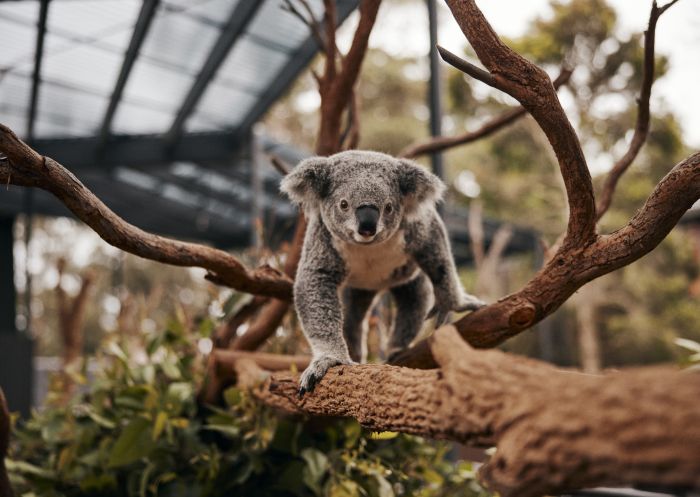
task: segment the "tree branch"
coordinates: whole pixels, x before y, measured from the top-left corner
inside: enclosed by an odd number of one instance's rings
[[[227,348],[230,342],[235,339],[239,327],[254,316],[263,306],[269,302],[269,299],[257,295],[248,302],[240,307],[225,323],[218,327],[214,335],[214,344],[216,348]]]
[[[597,376],[559,370],[545,363],[496,351],[476,351],[464,343],[453,327],[443,327],[435,333],[432,347],[441,369],[424,371],[377,365],[333,367],[312,393],[299,400],[296,374],[275,374],[253,390],[254,395],[265,403],[287,412],[352,417],[370,429],[381,431],[400,431],[435,438],[444,438],[474,445],[496,444],[496,452],[481,469],[480,476],[490,489],[505,497],[531,497],[564,493],[575,489],[605,485],[657,485],[698,489],[700,483],[700,415],[695,400],[700,394],[700,375],[653,367]]]
[[[292,279],[269,266],[264,266],[254,270],[248,269],[235,257],[223,251],[201,245],[173,240],[146,232],[124,221],[106,206],[69,171],[52,159],[42,157],[19,139],[9,128],[0,124],[0,150],[9,160],[0,163],[0,183],[41,188],[53,194],[81,220],[89,226],[108,243],[125,251],[141,257],[176,266],[201,267],[213,273],[212,280],[244,292],[290,300],[292,295]]]
[[[447,0],[458,22],[484,64],[491,72],[497,87],[517,98],[534,117],[547,135],[559,161],[569,198],[569,225],[566,235],[544,267],[518,292],[463,317],[454,324],[465,339],[474,346],[486,348],[495,346],[535,324],[554,311],[579,288],[589,281],[637,260],[658,245],[683,215],[700,196],[700,154],[696,153],[676,166],[657,186],[643,207],[625,227],[610,235],[601,236],[589,231],[591,224],[595,225],[595,208],[589,176],[577,138],[557,99],[556,94],[545,73],[502,44],[472,0]],[[393,358],[396,364],[415,367],[434,367],[435,362],[424,340]]]
[[[649,18],[648,27],[644,35],[644,55],[643,80],[640,95],[637,101],[638,107],[637,120],[633,136],[627,151],[613,166],[606,178],[597,206],[596,218],[598,222],[609,208],[619,179],[634,161],[645,142],[649,132],[650,112],[650,101],[651,91],[654,80],[655,31],[657,22],[661,15],[678,0],[675,0],[660,8],[656,5],[656,1],[653,2]]]
[[[284,10],[292,14],[308,26],[312,34],[317,41],[319,45],[324,51],[328,51],[328,44],[322,33],[319,22],[315,17],[307,1],[305,0],[298,0],[307,13],[308,18],[297,8],[291,0],[285,0],[281,7]]]
[[[448,5],[463,32],[492,78],[488,82],[516,99],[532,115],[546,135],[557,157],[566,188],[569,206],[569,220],[564,245],[582,245],[594,241],[596,233],[595,216],[596,209],[591,178],[577,135],[562,108],[551,81],[544,71],[513,51],[500,40],[473,0],[447,0]]]
[[[644,205],[625,227],[609,235],[598,236],[594,242],[580,247],[566,248],[562,246],[537,274],[519,291],[461,318],[455,325],[464,339],[475,347],[484,348],[494,347],[534,325],[552,313],[580,287],[592,280],[635,261],[648,253],[664,239],[681,217],[700,197],[700,151],[676,165],[658,184]],[[393,362],[398,365],[421,368],[435,367],[435,361],[425,340],[396,355]]]
[[[443,136],[433,138],[409,146],[400,152],[399,157],[414,158],[436,152],[442,151],[457,146],[473,142],[486,137],[507,126],[515,122],[528,113],[524,107],[520,106],[509,109],[485,122],[481,127],[473,131],[469,131],[462,134],[447,137]],[[557,89],[568,82],[573,71],[567,68],[562,68],[559,74],[552,84]]]
[[[465,60],[441,46],[437,45],[436,47],[443,60],[457,69],[474,78],[492,87],[496,88],[498,87],[495,79],[489,72]]]

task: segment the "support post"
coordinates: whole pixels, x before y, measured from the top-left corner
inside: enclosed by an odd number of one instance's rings
[[[13,230],[14,218],[10,217],[0,217],[0,333],[6,334],[15,332],[16,302],[16,292],[14,283],[13,236]]]
[[[16,306],[16,292],[14,282],[14,260],[13,253],[14,239],[13,232],[14,218],[0,216],[0,385],[6,396],[10,411],[19,411],[26,417],[29,413],[31,402],[33,370],[32,365],[32,342],[25,333],[19,333],[15,328]]]
[[[429,92],[430,126],[431,136],[436,137],[442,135],[441,81],[440,58],[437,49],[437,6],[435,0],[426,0],[428,9],[430,40],[430,48],[429,53],[430,69]],[[431,156],[432,172],[444,180],[443,158],[441,152],[433,152]]]

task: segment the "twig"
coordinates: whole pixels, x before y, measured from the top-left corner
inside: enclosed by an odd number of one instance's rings
[[[633,136],[627,151],[613,166],[607,176],[597,205],[596,216],[598,222],[609,208],[619,179],[626,171],[637,156],[646,141],[649,132],[650,114],[650,101],[651,91],[654,80],[655,34],[657,22],[661,15],[678,0],[674,0],[659,9],[654,1],[650,13],[648,27],[644,35],[644,53],[643,80],[639,97],[637,101],[638,109],[636,124]]]
[[[268,154],[270,162],[277,171],[285,177],[291,171],[292,167],[278,156],[274,154]]]
[[[311,9],[306,0],[297,0],[304,8],[306,10],[309,17],[305,17],[303,13],[295,6],[292,0],[284,0],[284,4],[280,7],[284,10],[290,13],[296,17],[309,27],[314,37],[325,52],[327,45],[320,28],[320,23],[315,17]]]
[[[459,70],[492,87],[497,88],[496,80],[488,71],[484,70],[465,60],[441,46],[437,45],[437,49],[443,60]]]
[[[445,150],[460,145],[471,143],[485,137],[489,136],[499,130],[515,122],[528,113],[521,105],[507,110],[499,115],[495,116],[486,122],[479,128],[473,131],[469,131],[459,135],[446,137],[442,136],[429,139],[425,141],[410,145],[400,152],[399,157],[414,158],[424,155]],[[573,71],[567,68],[562,68],[558,76],[553,83],[554,87],[558,89],[568,82]]]

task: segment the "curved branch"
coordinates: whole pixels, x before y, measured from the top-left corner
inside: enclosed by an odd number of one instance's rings
[[[41,188],[51,193],[109,244],[140,257],[176,266],[200,267],[212,272],[211,280],[248,293],[268,296],[291,301],[292,293],[292,279],[269,266],[251,270],[247,268],[235,257],[223,251],[202,245],[177,241],[146,232],[128,223],[114,213],[87,188],[69,171],[50,158],[44,158],[19,139],[9,128],[0,124],[0,150],[8,159],[0,162],[0,183]]]
[[[629,167],[637,156],[648,137],[650,117],[650,99],[654,76],[655,33],[657,21],[665,11],[673,5],[677,0],[675,0],[660,8],[654,2],[652,6],[647,29],[644,35],[644,55],[643,80],[640,95],[637,101],[638,111],[634,133],[628,149],[624,155],[616,161],[606,178],[597,206],[596,220],[599,221],[611,205],[612,199],[618,180]]]
[[[333,367],[312,393],[299,400],[296,374],[275,374],[253,390],[254,395],[265,403],[287,412],[353,417],[370,429],[381,431],[400,431],[435,438],[444,438],[475,445],[496,444],[496,453],[481,469],[480,476],[490,488],[504,497],[530,497],[561,494],[574,489],[604,485],[657,485],[700,489],[700,414],[695,401],[700,393],[700,375],[653,367],[599,376],[563,371],[541,362],[496,351],[476,351],[463,342],[453,327],[443,327],[436,333],[431,347],[442,369],[425,371],[377,365]],[[259,370],[246,375],[247,381],[260,375]]]
[[[483,308],[466,315],[454,324],[462,337],[473,346],[481,348],[493,347],[529,328],[552,313],[579,288],[589,281],[629,264],[645,255],[659,244],[677,223],[681,217],[700,197],[700,152],[691,156],[674,167],[658,184],[644,205],[625,227],[609,235],[598,236],[594,242],[580,247],[567,248],[562,246],[538,273],[519,291]],[[404,366],[423,368],[435,367],[435,361],[425,340],[395,356],[393,363]]]
[[[591,178],[577,135],[562,108],[551,81],[544,71],[513,51],[500,40],[473,0],[447,0],[448,5],[463,32],[491,76],[489,83],[515,98],[532,115],[546,135],[557,157],[567,193],[569,206],[569,220],[564,245],[580,245],[589,243],[595,239],[596,232],[595,217],[596,209]]]
[[[527,110],[523,106],[512,108],[498,115],[493,117],[476,130],[453,136],[446,137],[444,136],[434,138],[418,143],[409,146],[400,152],[399,157],[414,158],[424,155],[445,150],[457,146],[473,142],[485,137],[489,136],[495,132],[515,122],[519,119],[527,114]],[[573,71],[567,68],[562,68],[558,77],[554,80],[553,85],[557,89],[568,82]]]

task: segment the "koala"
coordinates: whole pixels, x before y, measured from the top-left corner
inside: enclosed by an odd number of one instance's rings
[[[301,377],[299,395],[311,392],[330,367],[359,362],[362,346],[362,323],[376,295],[386,290],[391,292],[398,308],[389,343],[390,356],[409,346],[428,317],[435,315],[437,327],[445,323],[451,311],[474,310],[484,305],[482,301],[466,293],[459,282],[445,226],[436,210],[436,203],[441,200],[445,187],[441,180],[414,162],[370,151],[346,151],[327,157],[314,157],[303,161],[281,182],[281,191],[304,210],[308,224],[294,286],[294,302],[305,335],[312,349],[312,361]]]

